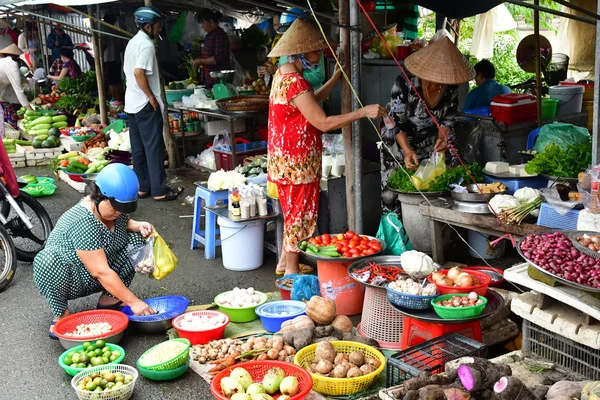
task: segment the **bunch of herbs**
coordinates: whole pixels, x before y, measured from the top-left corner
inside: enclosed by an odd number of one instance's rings
[[[576,178],[580,172],[586,169],[590,166],[592,157],[592,147],[591,142],[571,145],[565,151],[555,144],[550,144],[541,152],[537,153],[533,159],[527,163],[525,169],[528,174],[546,174],[559,177],[568,178]]]

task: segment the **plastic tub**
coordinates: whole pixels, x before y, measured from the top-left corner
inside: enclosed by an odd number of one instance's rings
[[[286,286],[281,286],[279,282],[284,279],[286,279],[285,275],[284,277],[280,278],[278,278],[275,282],[276,287],[279,289],[281,296],[282,300],[291,300],[291,288],[285,287]]]
[[[559,101],[558,99],[550,98],[543,98],[542,101],[542,119],[551,119],[555,117],[556,116],[557,108]]]
[[[594,95],[594,84],[592,83],[578,82],[573,82],[561,81],[560,84],[562,86],[580,86],[584,87],[584,93],[583,100],[586,101],[593,101]]]
[[[194,93],[194,89],[179,89],[175,90],[165,90],[165,94],[166,98],[168,104],[172,106],[174,101],[181,101],[184,95],[185,96],[189,96],[193,94]]]
[[[431,300],[439,296],[439,293],[430,296],[418,295],[413,295],[405,293],[389,288],[389,283],[386,287],[388,301],[393,304],[403,308],[418,310],[425,310],[431,308]]]
[[[72,367],[64,363],[64,360],[68,354],[74,351],[77,352],[81,351],[83,349],[83,345],[81,345],[67,350],[60,355],[58,359],[59,366],[65,370],[69,375],[74,376],[80,372],[93,367],[78,368]],[[120,351],[120,356],[114,361],[104,365],[119,364],[123,360],[125,356],[125,352],[123,348],[115,344],[107,343],[106,342],[106,346],[110,348],[112,352],[113,351]]]
[[[172,370],[162,371],[156,371],[147,369],[139,365],[139,361],[136,366],[140,374],[141,375],[150,380],[159,381],[166,381],[171,380],[177,378],[181,376],[187,372],[189,368],[189,360],[185,364],[177,368]]]
[[[490,276],[484,273],[476,271],[469,270],[468,273],[478,280],[480,283],[479,285],[467,287],[458,287],[442,285],[433,282],[431,274],[427,277],[428,281],[435,284],[437,288],[441,295],[445,295],[450,294],[454,295],[459,294],[467,294],[471,292],[475,292],[481,296],[485,296],[486,293],[491,280]],[[449,269],[437,271],[447,276]]]
[[[127,328],[129,321],[126,315],[119,311],[109,310],[91,310],[73,314],[64,318],[57,322],[54,328],[54,334],[58,337],[61,344],[65,349],[69,349],[81,345],[85,342],[103,339],[108,343],[118,343],[122,337],[123,331]],[[78,325],[84,324],[101,323],[103,322],[109,323],[112,327],[111,331],[101,335],[83,336],[69,336],[65,334],[75,331]]]
[[[470,230],[468,232],[468,243],[473,249],[469,248],[469,253],[472,257],[477,258],[481,257],[484,259],[497,259],[504,256],[506,243],[503,241],[499,242],[495,247],[491,246],[490,242],[496,240],[497,238],[493,236]]]
[[[173,339],[168,341],[162,342],[144,352],[137,361],[138,365],[139,365],[142,358],[151,351],[159,346],[163,346],[165,342],[166,343],[172,341],[182,342],[185,346],[178,354],[174,356],[170,359],[164,362],[158,364],[152,365],[144,365],[143,367],[150,370],[157,371],[166,371],[176,369],[189,362],[189,355],[190,341],[184,338],[179,338],[177,339]]]
[[[284,322],[305,314],[306,304],[300,301],[283,300],[281,301],[275,301],[264,304],[256,308],[256,313],[260,318],[264,328],[271,333],[278,332],[281,328],[281,324]],[[287,315],[277,315],[283,312],[287,313]]]
[[[239,323],[250,322],[256,320],[258,316],[255,311],[257,307],[265,303],[268,299],[267,295],[261,292],[256,291],[253,293],[261,295],[262,299],[257,305],[251,307],[241,308],[234,308],[221,305],[218,300],[221,296],[229,292],[224,292],[216,296],[214,300],[215,304],[219,307],[219,311],[220,311],[228,315],[232,323],[233,322]]]
[[[557,116],[562,116],[580,113],[582,109],[583,97],[585,90],[583,86],[576,85],[574,86],[568,86],[558,85],[549,87],[550,97],[559,100],[559,103],[557,109]]]
[[[264,235],[264,220],[258,220],[243,222],[235,222],[219,216],[217,222],[220,227],[222,255],[223,259],[223,264],[226,269],[236,271],[249,271],[257,269],[261,267],[263,263]]]
[[[210,310],[202,310],[200,311],[195,311],[183,314],[175,318],[172,322],[173,325],[178,332],[180,337],[183,338],[188,339],[192,345],[205,344],[211,341],[222,339],[226,327],[230,321],[229,315],[218,311]],[[201,317],[203,316],[212,317],[219,315],[224,315],[226,319],[223,324],[212,329],[204,330],[187,330],[182,328],[180,324],[187,314],[190,314]]]
[[[452,319],[473,318],[479,316],[483,311],[487,304],[487,300],[484,296],[479,296],[479,300],[483,300],[482,304],[469,307],[448,307],[440,306],[434,303],[446,300],[455,296],[464,297],[469,295],[467,294],[450,294],[446,295],[442,295],[430,301],[437,315],[444,319]]]
[[[94,367],[83,371],[74,376],[71,381],[71,385],[77,395],[79,400],[94,400],[100,398],[106,400],[125,400],[130,399],[133,394],[134,388],[139,375],[137,370],[132,366],[121,364],[112,364],[110,365],[106,365]],[[85,390],[81,390],[77,387],[79,382],[85,377],[94,372],[100,372],[105,370],[109,370],[113,373],[120,372],[126,375],[131,375],[133,378],[132,382],[121,387],[107,392],[99,393]]]

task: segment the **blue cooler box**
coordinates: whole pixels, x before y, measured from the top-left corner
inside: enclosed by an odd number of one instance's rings
[[[488,183],[499,182],[503,183],[507,188],[507,193],[505,194],[513,195],[515,191],[521,188],[525,187],[529,187],[535,189],[540,189],[548,187],[548,179],[540,177],[530,178],[503,179],[497,178],[484,174],[484,183]]]

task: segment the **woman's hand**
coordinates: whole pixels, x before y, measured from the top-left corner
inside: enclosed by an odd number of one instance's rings
[[[197,67],[201,65],[201,60],[199,59],[194,59],[192,62],[192,66],[195,67]]]
[[[370,105],[366,106],[361,109],[363,116],[373,119],[382,117],[388,114],[385,108],[377,104],[375,105]]]
[[[336,63],[335,70],[334,68],[334,72],[332,75],[331,80],[336,81],[341,80],[342,76],[342,70],[346,71],[347,69],[348,68],[344,65],[343,64],[342,69],[339,68],[339,64]]]
[[[419,159],[416,153],[416,152],[411,149],[409,150],[403,150],[404,156],[404,162],[407,168],[410,169],[416,169],[419,165]]]
[[[439,152],[444,152],[447,150],[448,146],[446,138],[448,137],[450,130],[447,126],[443,126],[439,128],[439,133],[437,141],[435,143],[434,147],[434,151]]]
[[[148,222],[142,222],[144,221],[140,222],[139,223],[139,233],[145,238],[152,234],[155,230],[154,226]]]
[[[148,304],[138,299],[137,298],[130,306],[132,312],[137,316],[146,316],[156,314],[156,311],[151,308]]]

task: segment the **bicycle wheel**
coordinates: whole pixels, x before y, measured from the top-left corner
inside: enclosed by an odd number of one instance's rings
[[[12,239],[7,229],[0,225],[0,291],[4,290],[11,282],[14,276],[18,264],[16,252]]]
[[[6,217],[7,222],[4,226],[8,231],[12,237],[18,260],[26,262],[32,262],[38,252],[44,248],[47,239],[53,228],[52,220],[47,212],[41,204],[34,198],[26,193],[22,192],[16,200],[29,219],[33,226],[30,231],[7,200],[2,200],[0,208],[0,212]]]

